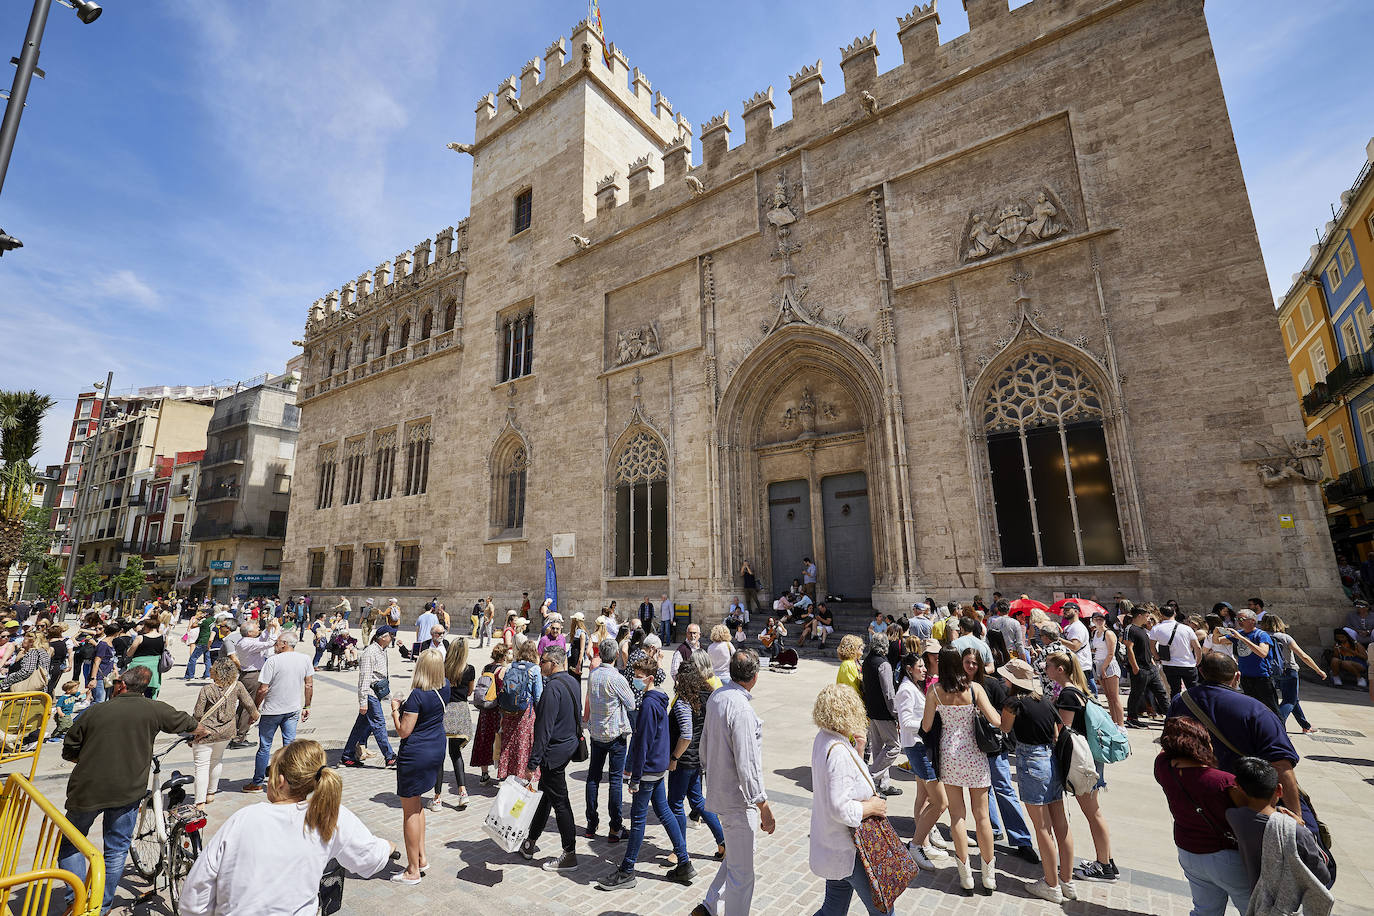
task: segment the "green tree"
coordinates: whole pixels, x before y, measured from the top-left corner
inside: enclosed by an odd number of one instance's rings
[[[52,563],[45,563],[35,573],[32,567],[30,573],[34,588],[38,595],[48,600],[57,599],[64,581],[64,572],[62,568]]]
[[[131,598],[137,597],[144,585],[146,578],[142,558],[138,556],[132,556],[127,559],[124,568],[118,573],[111,577],[110,584],[117,587],[122,597]]]
[[[38,449],[43,415],[57,404],[53,399],[34,391],[0,391],[0,583],[7,579],[10,568],[20,557],[26,529],[26,519],[32,507],[33,473],[30,463]]]
[[[52,510],[41,506],[33,506],[25,517],[20,551],[16,559],[17,563],[34,566],[44,560],[53,544],[55,532],[49,527],[51,518]]]
[[[106,578],[101,575],[99,567],[96,563],[90,562],[78,568],[75,572],[73,578],[73,597],[80,596],[90,596],[101,589]]]

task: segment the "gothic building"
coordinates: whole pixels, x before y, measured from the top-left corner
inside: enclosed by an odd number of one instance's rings
[[[306,325],[301,430],[283,590],[442,599],[459,608],[479,594],[538,591],[545,548],[556,556],[562,603],[584,609],[666,591],[718,617],[749,560],[772,591],[799,575],[803,555],[818,559],[822,592],[895,610],[915,598],[1053,592],[1179,600],[1191,608],[1258,595],[1297,618],[1335,614],[1340,591],[1282,349],[1200,0],[1038,0],[1009,12],[1006,0],[966,0],[972,30],[942,45],[932,5],[899,17],[900,62],[880,73],[875,33],[841,48],[842,91],[824,99],[821,60],[790,77],[792,120],[775,125],[771,85],[743,102],[743,141],[732,145],[728,111],[700,127],[701,164],[693,165],[693,126],[586,21],[479,101],[473,143],[452,145],[474,159],[470,217],[315,302]]]

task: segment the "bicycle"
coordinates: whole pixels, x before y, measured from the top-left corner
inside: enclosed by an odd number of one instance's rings
[[[137,872],[152,883],[152,889],[140,899],[145,900],[159,895],[159,877],[164,881],[173,913],[177,910],[181,887],[201,849],[201,831],[207,824],[206,816],[193,804],[187,803],[185,786],[194,782],[194,776],[175,771],[160,787],[161,759],[181,744],[190,742],[192,736],[184,735],[152,758],[148,788],[142,801],[130,847],[131,859]]]

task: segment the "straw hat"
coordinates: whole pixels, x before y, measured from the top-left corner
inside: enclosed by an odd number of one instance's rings
[[[1024,690],[1034,693],[1040,693],[1040,682],[1034,670],[1028,662],[1022,659],[1017,658],[1008,660],[1007,664],[997,669],[998,673],[1008,682]]]

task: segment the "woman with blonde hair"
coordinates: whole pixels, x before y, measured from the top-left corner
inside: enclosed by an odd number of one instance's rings
[[[427,649],[418,656],[412,680],[412,688],[404,701],[392,697],[393,723],[401,740],[396,759],[397,795],[401,798],[407,868],[390,879],[406,885],[418,885],[426,867],[424,794],[437,783],[442,767],[445,748],[444,709],[450,698],[450,688],[445,678],[443,653],[436,649]]]
[[[729,670],[730,659],[733,655],[734,649],[729,628],[722,623],[714,625],[710,632],[710,643],[706,650],[708,655],[711,659],[715,676],[723,683],[730,681]]]
[[[300,739],[276,751],[268,770],[266,800],[238,810],[211,836],[190,871],[180,893],[179,912],[185,916],[210,916],[214,914],[284,914],[313,913],[317,906],[320,881],[329,859],[336,859],[348,872],[368,878],[386,866],[394,845],[373,835],[356,815],[341,804],[342,782],[336,771],[328,766],[323,747],[314,740]],[[280,868],[282,862],[291,862],[291,868]]]
[[[864,646],[863,640],[859,636],[852,634],[848,634],[841,639],[837,649],[837,655],[841,662],[835,683],[852,687],[857,694],[862,696],[861,677],[859,661],[863,654]]]
[[[813,707],[813,720],[819,730],[813,744],[811,763],[814,802],[811,810],[809,858],[810,871],[825,880],[825,897],[818,913],[833,916],[846,913],[856,891],[870,916],[884,916],[873,902],[871,887],[854,842],[854,832],[867,816],[886,816],[886,799],[879,793],[862,758],[869,725],[861,697],[846,685],[838,683],[821,688]]]
[[[232,660],[224,658],[215,662],[210,669],[211,683],[202,687],[195,703],[192,714],[208,731],[206,735],[195,740],[192,746],[192,753],[195,770],[195,804],[200,805],[212,803],[222,775],[222,756],[229,741],[235,737],[237,719],[241,709],[248,711],[252,722],[260,718],[257,706],[239,678],[239,668]]]
[[[1054,704],[1059,713],[1063,727],[1071,728],[1086,738],[1086,716],[1087,704],[1095,701],[1090,697],[1085,676],[1075,654],[1067,651],[1053,651],[1046,657],[1045,674],[1055,687]],[[1077,794],[1076,799],[1089,827],[1097,859],[1074,867],[1072,874],[1077,878],[1114,881],[1120,874],[1113,860],[1107,821],[1099,805],[1098,790],[1105,787],[1104,763],[1097,762],[1099,781],[1091,792]]]
[[[580,681],[582,677],[584,662],[588,653],[588,633],[583,612],[579,611],[571,614],[569,620],[569,630],[567,636],[568,658],[568,672]]]
[[[471,741],[473,734],[473,722],[469,703],[471,691],[476,678],[474,667],[468,662],[469,646],[466,640],[456,639],[449,644],[444,664],[445,677],[450,687],[450,698],[445,707],[444,727],[447,738],[448,750],[454,771],[454,792],[457,796],[456,808],[464,811],[468,803],[462,754],[463,748]],[[443,779],[443,766],[441,761],[435,786],[435,797],[430,810],[439,810]]]

